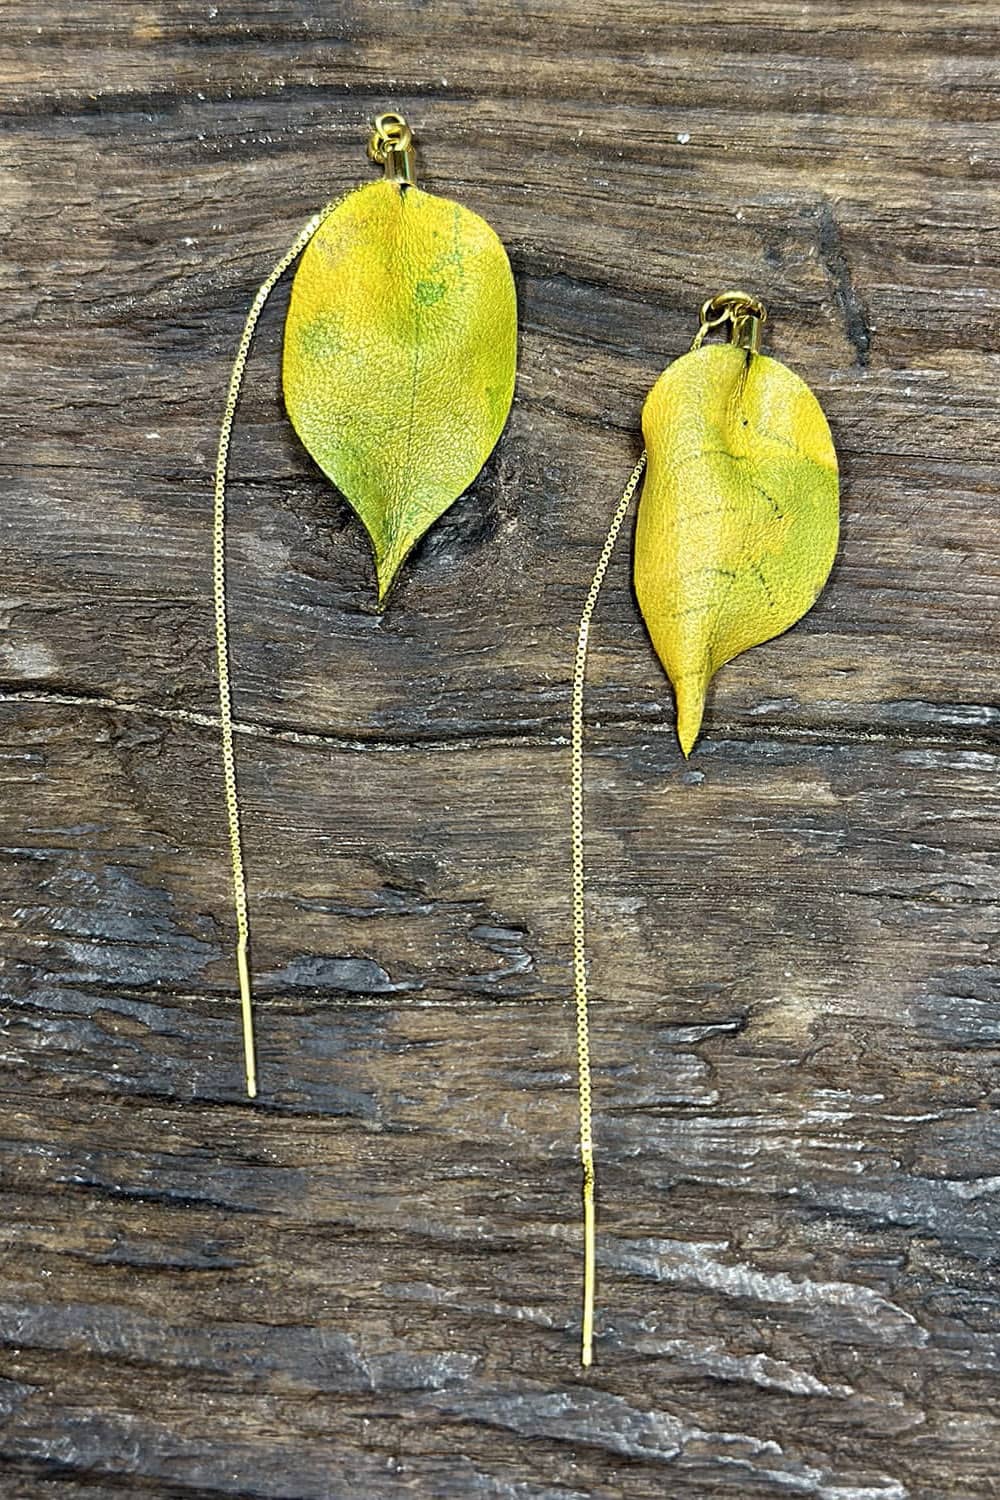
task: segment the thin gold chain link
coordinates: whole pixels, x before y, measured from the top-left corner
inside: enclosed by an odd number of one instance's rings
[[[232,367],[219,437],[214,484],[212,557],[214,616],[219,693],[222,767],[232,869],[234,903],[237,932],[236,960],[240,994],[247,1094],[252,1098],[257,1094],[256,1057],[249,966],[250,932],[233,735],[232,698],[226,587],[226,483],[232,431],[246,365],[256,327],[269,296],[282,275],[297,258],[328,215],[343,199],[334,199],[310,219],[258,289],[247,316]]]
[[[592,1123],[592,1099],[586,947],[584,809],[583,747],[584,731],[584,695],[589,635],[592,618],[618,536],[645,468],[647,455],[644,450],[630,477],[615,512],[583,608],[578,631],[572,691],[571,724],[571,814],[573,958],[579,1097],[579,1148],[583,1173],[584,1245],[584,1276],[581,1362],[586,1367],[592,1363],[595,1286],[595,1243],[596,1239],[595,1174]]]

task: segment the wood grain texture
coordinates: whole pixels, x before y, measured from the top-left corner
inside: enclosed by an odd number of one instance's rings
[[[975,1500],[1000,1494],[998,674],[998,17],[993,3],[660,3],[205,0],[7,0],[2,12],[4,390],[0,682],[3,1171],[0,1408],[0,1493],[7,1499],[319,1500],[814,1497],[818,1500]],[[230,515],[236,709],[260,997],[262,1103],[242,1099],[209,606],[209,471],[227,369],[251,293],[311,211],[366,176],[363,123],[377,107],[404,109],[419,135],[421,180],[487,216],[511,251],[522,311],[518,392],[509,426],[480,480],[427,537],[381,618],[362,530],[295,441],[278,397],[282,290],[264,317],[237,430]],[[612,508],[638,452],[638,412],[654,377],[689,342],[701,298],[739,283],[769,303],[768,348],[808,380],[828,412],[841,459],[846,526],[827,593],[796,630],[722,670],[691,765],[679,759],[670,696],[638,618],[622,547],[600,607],[589,694],[588,811],[601,1232],[599,1362],[586,1377],[576,1366],[579,1231],[567,917],[567,713],[574,624]]]

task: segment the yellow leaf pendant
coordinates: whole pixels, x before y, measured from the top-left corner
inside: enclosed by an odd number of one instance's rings
[[[687,757],[700,729],[707,686],[722,663],[791,627],[816,601],[832,566],[838,539],[838,465],[826,420],[814,395],[796,374],[758,351],[764,306],[744,292],[725,292],[705,302],[692,350],[669,367],[654,385],[643,410],[644,449],[619,501],[585,601],[578,630],[572,692],[571,745],[572,946],[579,1098],[579,1152],[582,1169],[583,1237],[581,1364],[590,1366],[593,1356],[596,1273],[596,1181],[589,1020],[584,823],[584,690],[591,622],[617,539],[645,472],[635,540],[634,577],[637,597],[655,649],[676,690],[678,737]],[[701,347],[708,330],[729,324],[730,344]]]
[[[304,446],[353,507],[368,531],[375,553],[379,601],[383,601],[404,559],[427,529],[475,479],[499,437],[512,404],[516,356],[516,299],[510,264],[501,241],[485,220],[456,202],[420,190],[402,177],[391,176],[353,191],[325,217],[303,253],[293,284],[284,337],[283,382],[287,412]]]
[[[820,405],[806,384],[783,364],[756,351],[756,327],[763,309],[749,298],[746,304],[760,310],[731,323],[737,342],[696,348],[673,363],[659,378],[646,401],[642,419],[648,462],[636,527],[634,573],[637,598],[657,653],[673,685],[677,703],[677,731],[683,753],[688,756],[700,729],[708,683],[723,664],[750,647],[784,632],[812,607],[830,573],[838,541],[838,471],[830,432]],[[705,320],[716,316],[719,298],[702,309]]]
[[[498,440],[513,399],[516,351],[516,299],[509,261],[498,237],[485,221],[453,201],[422,192],[413,185],[412,133],[402,116],[384,113],[375,120],[367,154],[384,168],[384,178],[329,204],[308,221],[259,287],[248,312],[234,358],[218,440],[214,485],[212,538],[213,594],[223,776],[236,928],[236,958],[247,1094],[255,1098],[258,1088],[251,978],[250,923],[237,786],[226,583],[226,485],[234,421],[254,334],[272,290],[301,254],[285,325],[283,381],[287,412],[305,447],[358,513],[374,546],[380,605],[407,555],[429,526],[473,481]]]

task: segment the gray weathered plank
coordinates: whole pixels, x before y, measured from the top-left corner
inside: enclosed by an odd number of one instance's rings
[[[13,0],[4,13],[2,279],[6,311],[0,667],[3,1240],[0,1489],[14,1497],[498,1497],[502,1500],[753,1495],[910,1500],[994,1496],[1000,1454],[996,1066],[1000,1048],[997,689],[997,17],[992,4],[664,3],[347,3],[247,0],[232,6]],[[277,362],[284,291],[267,310],[239,418],[231,495],[232,598],[239,750],[253,906],[264,1096],[254,1108],[241,1095],[208,596],[209,473],[222,388],[249,295],[300,224],[329,194],[365,176],[364,119],[381,106],[403,108],[418,131],[422,180],[486,213],[511,249],[522,311],[518,394],[508,428],[479,482],[425,540],[384,617],[372,612],[372,566],[357,524],[294,442],[279,403]],[[599,1361],[587,1377],[576,1367],[578,1242],[566,884],[568,679],[575,621],[611,509],[638,450],[638,410],[653,377],[688,344],[701,297],[735,281],[766,298],[769,348],[809,379],[830,415],[844,472],[844,544],[824,599],[793,632],[724,669],[690,765],[675,750],[670,696],[637,617],[622,549],[600,607],[589,691],[588,818],[602,1236]]]

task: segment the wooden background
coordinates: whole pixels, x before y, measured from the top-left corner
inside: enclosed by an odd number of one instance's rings
[[[491,1500],[751,1496],[908,1500],[1000,1494],[998,631],[999,13],[985,3],[589,0],[311,1],[4,0],[2,11],[3,459],[0,565],[3,1270],[0,1495],[17,1499],[487,1497]],[[262,325],[239,426],[230,499],[234,668],[260,998],[262,1101],[242,1098],[209,605],[210,462],[228,365],[251,292],[315,206],[372,172],[363,155],[366,119],[381,106],[404,109],[419,135],[421,181],[487,214],[511,250],[522,310],[519,388],[510,423],[482,478],[427,539],[381,619],[362,530],[294,440],[278,397],[282,288]],[[611,510],[637,452],[640,403],[660,368],[688,346],[701,298],[735,282],[769,302],[768,347],[809,379],[828,411],[842,460],[845,527],[839,561],[820,606],[790,634],[723,670],[692,763],[678,757],[669,690],[640,625],[621,547],[596,625],[588,764],[596,1079],[603,1224],[599,1363],[577,1369],[578,1194],[567,914],[567,712],[574,625]]]

